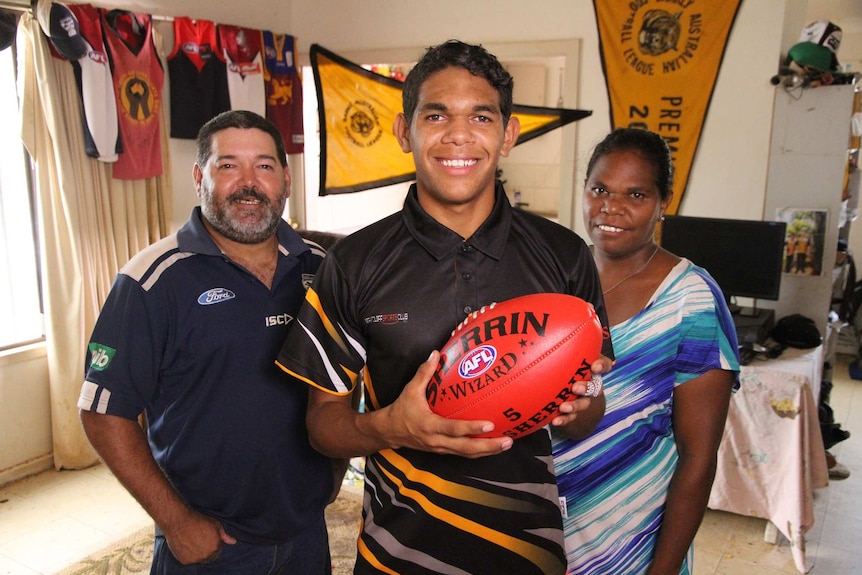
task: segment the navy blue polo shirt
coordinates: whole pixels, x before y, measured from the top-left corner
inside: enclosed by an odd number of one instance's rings
[[[287,541],[307,525],[320,519],[333,486],[330,461],[310,448],[304,423],[308,387],[286,376],[272,363],[324,255],[319,249],[312,250],[285,221],[278,227],[278,262],[271,290],[246,270],[223,255],[202,224],[197,207],[179,233],[155,243],[136,255],[119,273],[97,321],[88,347],[86,377],[78,404],[81,409],[133,419],[146,412],[149,441],[156,460],[185,500],[196,510],[221,520],[230,534],[243,541],[268,544]]]
[[[441,348],[460,321],[484,305],[531,293],[550,292],[573,294],[593,303],[605,327],[607,322],[598,275],[588,247],[576,233],[546,219],[512,208],[498,183],[493,211],[475,234],[466,240],[430,217],[419,205],[414,184],[401,211],[341,240],[329,253],[277,359],[284,370],[329,393],[345,394],[354,388],[358,374],[365,368],[366,405],[370,411],[392,403],[432,350]],[[391,572],[564,573],[566,564],[549,434],[543,431],[515,440],[513,448],[496,456],[473,459],[402,449],[371,453],[366,463],[366,495],[364,522],[356,573],[376,573],[378,562]],[[613,358],[609,339],[603,353]]]

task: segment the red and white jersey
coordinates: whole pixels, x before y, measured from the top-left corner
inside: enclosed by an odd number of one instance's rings
[[[78,31],[84,42],[86,52],[78,59],[71,61],[74,71],[80,99],[82,104],[82,120],[86,154],[104,162],[114,162],[118,160],[119,142],[119,130],[112,76],[107,54],[103,39],[100,10],[88,4],[66,4],[66,8],[73,14],[78,24]],[[64,58],[52,47],[52,55],[59,58]]]
[[[259,30],[219,24],[217,29],[227,66],[227,81],[230,98],[230,106],[232,110],[250,110],[262,116],[266,116],[266,97],[262,48],[262,34]]]
[[[113,72],[113,80],[123,151],[113,167],[113,178],[118,179],[143,179],[163,174],[159,115],[164,77],[164,72],[156,51],[152,36],[152,23],[149,15],[120,10],[113,10],[101,13],[105,42]]]

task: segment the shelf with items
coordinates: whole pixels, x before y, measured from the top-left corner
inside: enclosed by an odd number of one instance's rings
[[[821,242],[819,273],[813,274],[786,274],[782,277],[781,292],[776,307],[776,318],[792,314],[802,314],[814,320],[821,332],[825,334],[833,299],[833,272],[840,231],[848,238],[853,214],[849,198],[843,199],[847,169],[850,122],[856,96],[854,85],[845,84],[807,88],[793,94],[777,89],[773,119],[773,128],[764,209],[765,218],[788,209],[826,213]],[[842,222],[842,213],[850,213],[851,217]]]
[[[842,193],[842,208],[839,224],[838,243],[833,277],[832,310],[830,329],[833,334],[833,345],[827,348],[830,352],[857,356],[859,352],[860,315],[857,311],[858,274],[855,253],[862,255],[862,251],[853,249],[852,244],[853,223],[857,218],[858,213],[859,197],[862,193],[862,173],[859,169],[860,141],[862,134],[862,93],[857,82],[853,97],[850,134],[848,144]],[[857,228],[856,235],[861,232]]]

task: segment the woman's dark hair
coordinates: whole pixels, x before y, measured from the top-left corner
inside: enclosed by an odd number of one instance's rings
[[[450,67],[462,68],[474,75],[485,79],[498,92],[500,109],[505,126],[510,118],[512,105],[513,78],[496,58],[481,46],[467,44],[457,40],[450,40],[436,46],[430,47],[406,77],[402,91],[403,110],[408,124],[410,124],[418,102],[419,92],[422,85],[430,76],[437,72]]]
[[[278,128],[269,121],[254,112],[243,110],[232,110],[220,114],[209,120],[199,131],[196,142],[197,148],[196,163],[203,168],[212,153],[212,135],[220,131],[231,128],[250,129],[254,128],[264,131],[272,137],[276,148],[277,158],[283,168],[287,166],[287,158],[283,138]]]
[[[659,135],[649,130],[637,128],[618,128],[613,131],[600,142],[595,148],[587,166],[586,179],[589,179],[596,162],[607,154],[619,151],[631,151],[636,152],[655,167],[656,183],[662,200],[666,199],[672,193],[674,169],[670,149],[664,139]]]

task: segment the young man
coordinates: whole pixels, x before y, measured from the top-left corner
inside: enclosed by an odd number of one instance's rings
[[[520,439],[471,437],[492,429],[489,421],[451,421],[431,413],[424,391],[437,363],[440,349],[460,320],[492,302],[538,292],[571,293],[593,303],[606,325],[598,277],[586,244],[571,231],[542,218],[511,208],[495,175],[499,157],[507,155],[518,138],[519,122],[511,117],[512,78],[483,47],[451,41],[428,50],[406,79],[403,91],[404,113],[397,117],[394,129],[405,153],[413,153],[417,176],[401,211],[345,238],[331,250],[277,359],[280,367],[313,385],[307,421],[312,445],[332,458],[366,455],[366,493],[355,573],[519,573],[563,573],[566,567],[549,435],[545,429]],[[579,437],[595,427],[604,410],[604,397],[567,402],[552,423]],[[364,368],[367,412],[352,410],[349,396]],[[610,367],[610,360],[603,358],[592,366],[597,373]],[[573,391],[582,396],[586,388],[579,383]],[[612,356],[609,340],[603,353]]]
[[[304,423],[308,391],[300,382],[287,382],[272,361],[323,257],[319,249],[311,249],[281,217],[291,182],[281,135],[271,123],[251,112],[238,111],[221,114],[201,128],[193,177],[201,204],[179,232],[141,251],[121,270],[99,317],[89,345],[87,374],[78,404],[86,433],[101,458],[156,522],[157,534],[152,573],[266,573],[274,565],[286,573],[330,573],[330,563],[323,509],[341,483],[333,484],[333,464],[309,446]],[[143,412],[147,416],[149,443],[136,418]]]

